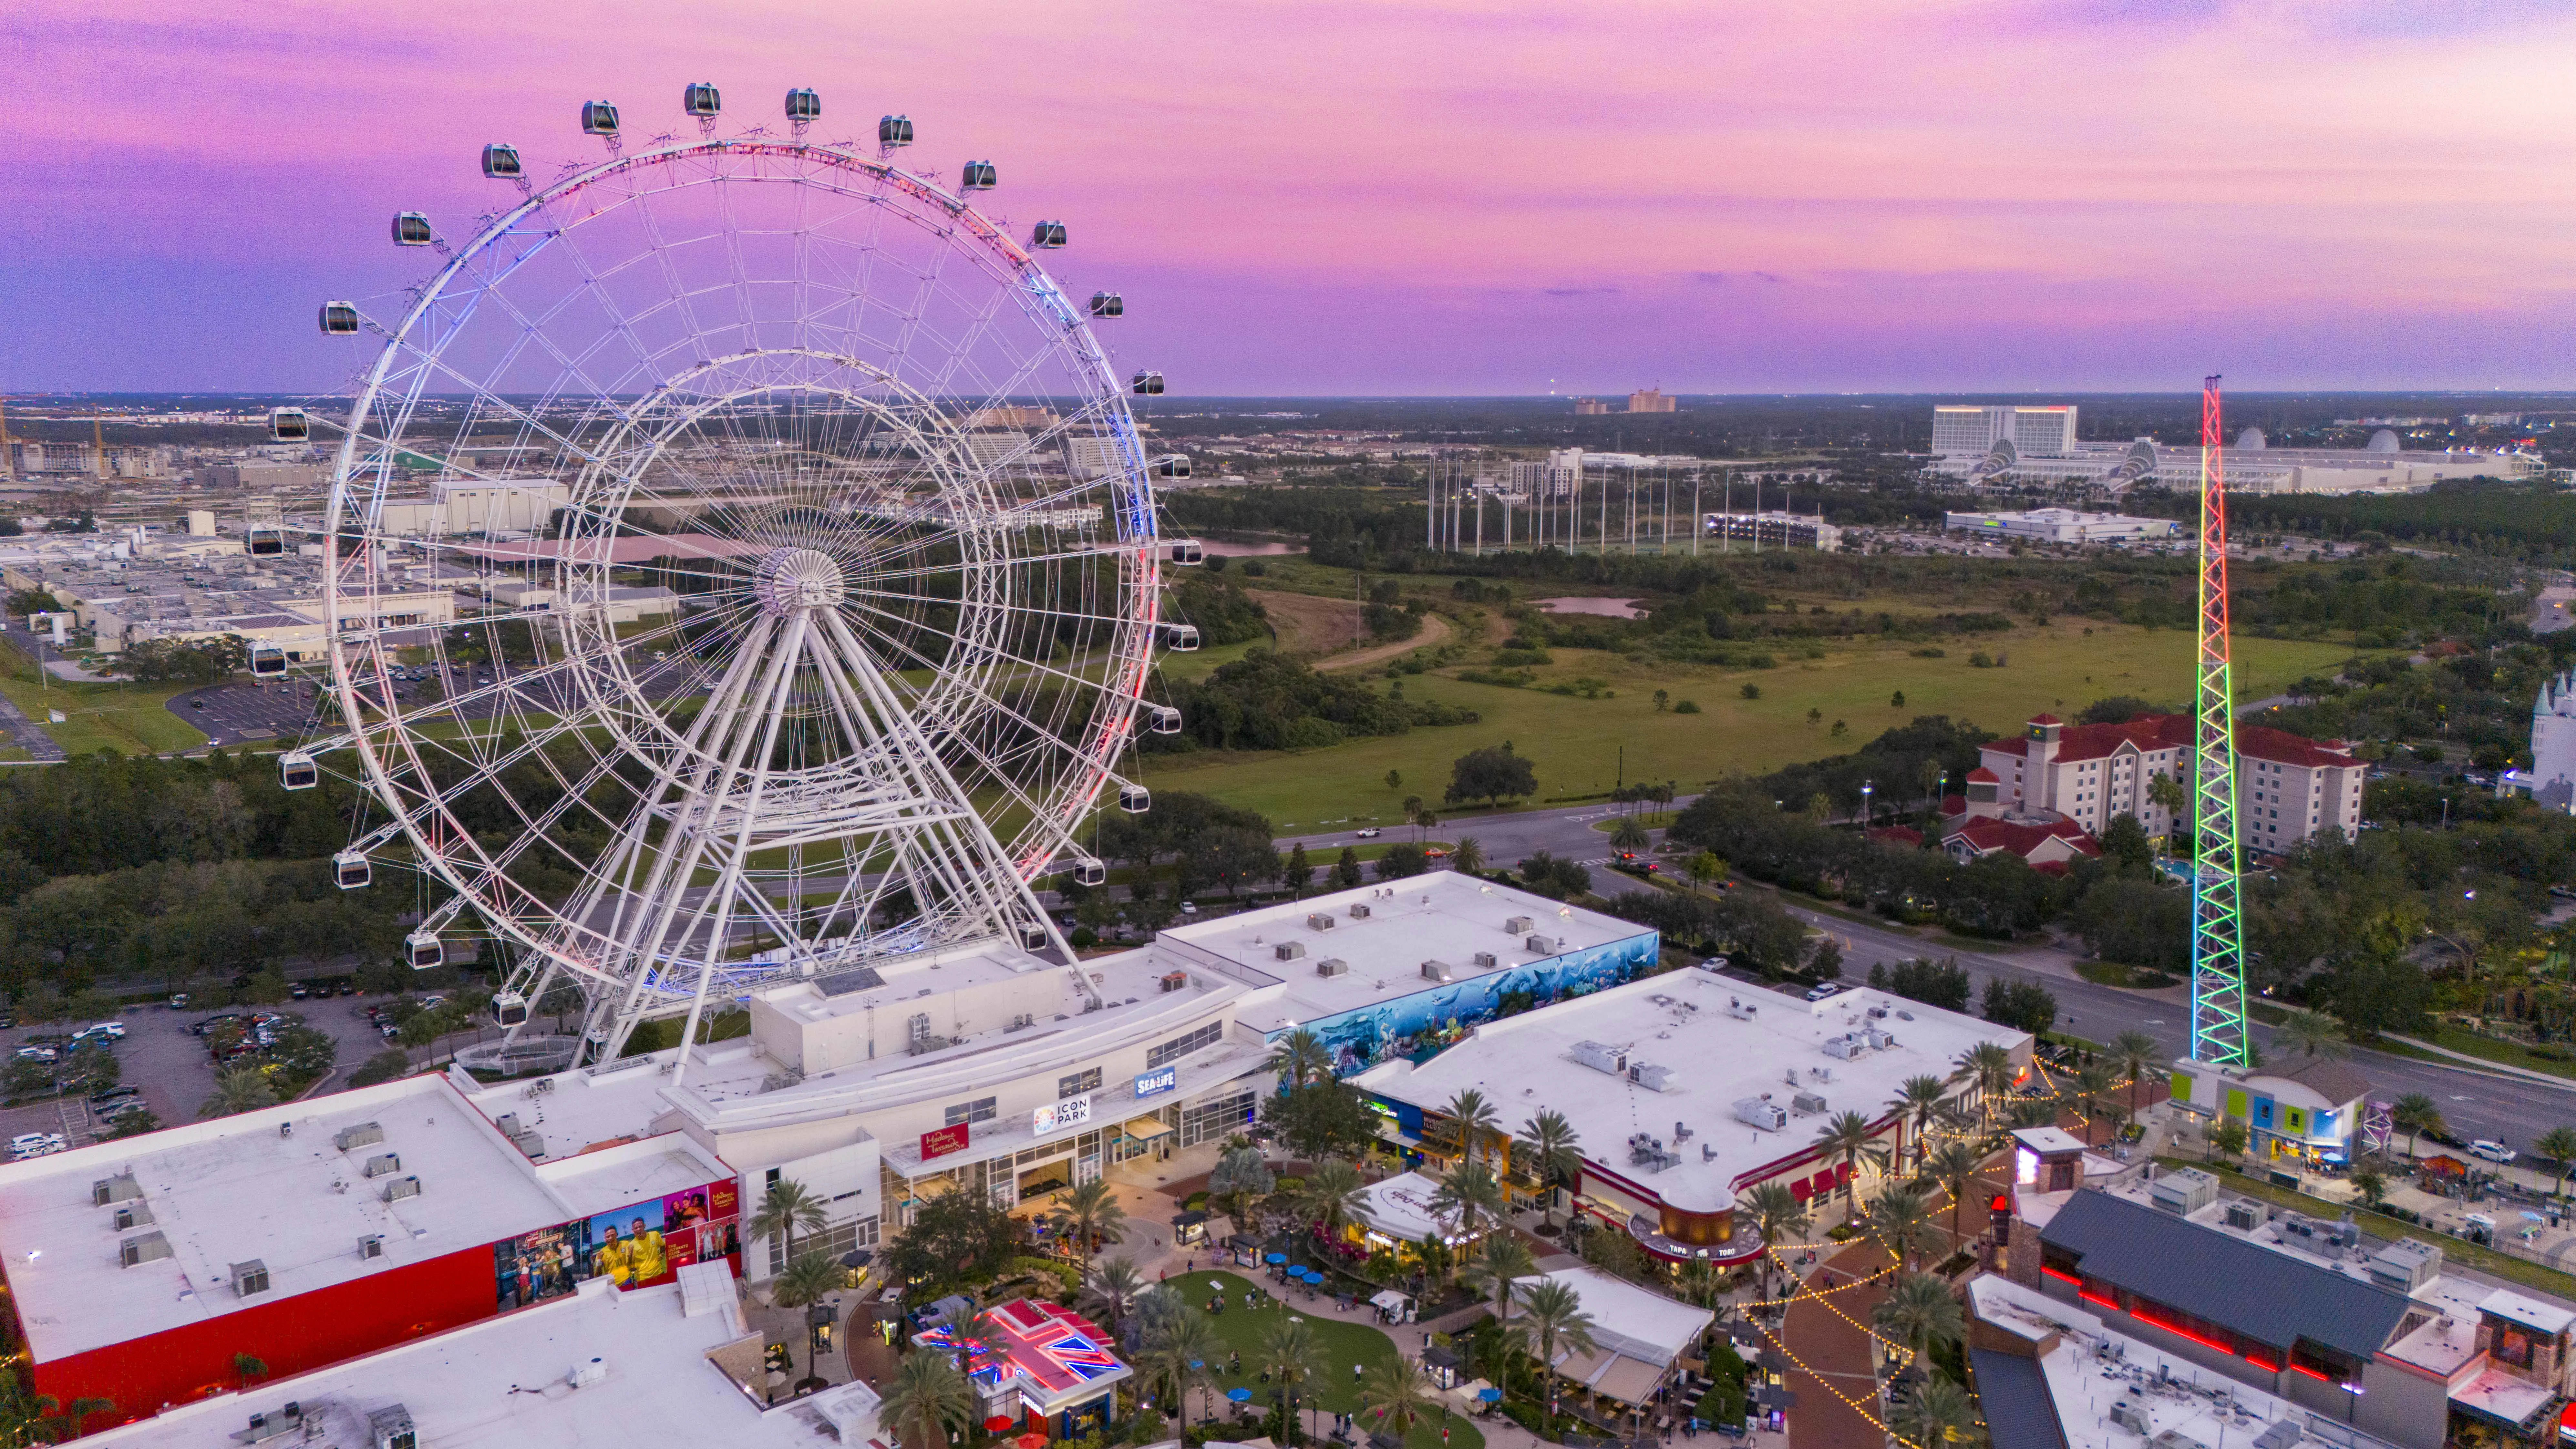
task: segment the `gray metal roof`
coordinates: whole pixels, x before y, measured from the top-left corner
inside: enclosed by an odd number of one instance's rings
[[[2365,1359],[2387,1344],[2406,1313],[2408,1298],[2230,1234],[2097,1190],[2076,1191],[2041,1231],[2042,1242],[2078,1256],[2083,1273],[2236,1332],[2274,1349],[2288,1349],[2300,1336]]]
[[[1979,1406],[1988,1427],[1992,1449],[2068,1449],[2059,1415],[2038,1360],[1997,1350],[1970,1349],[1969,1362]]]

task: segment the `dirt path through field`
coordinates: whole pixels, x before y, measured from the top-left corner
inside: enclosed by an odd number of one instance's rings
[[[1436,646],[1449,637],[1452,628],[1444,618],[1435,614],[1424,615],[1422,631],[1410,639],[1375,646],[1329,657],[1317,663],[1316,668],[1334,670],[1366,666],[1407,653],[1415,649]]]

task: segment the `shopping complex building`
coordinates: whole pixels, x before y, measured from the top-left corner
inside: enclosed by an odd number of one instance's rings
[[[2178,490],[2198,487],[2202,459],[2198,446],[2169,446],[2144,437],[2125,442],[2080,441],[2076,404],[2053,405],[1936,405],[1932,421],[1932,467],[1937,474],[1974,483],[2061,484],[2118,488],[2150,482]],[[2545,467],[2537,455],[2523,452],[2405,451],[2396,432],[2382,428],[2360,449],[2271,449],[2260,429],[2246,429],[2225,454],[2226,483],[2231,492],[2323,494],[2424,491],[2436,483],[2477,477],[2516,479],[2537,476]]]
[[[1380,1105],[1400,1141],[1416,1156],[1454,1154],[1444,1109],[1462,1090],[1482,1093],[1509,1132],[1544,1108],[1564,1114],[1582,1141],[1577,1208],[1630,1235],[1658,1260],[1736,1263],[1756,1258],[1766,1245],[1736,1210],[1745,1192],[1762,1183],[1782,1182],[1802,1200],[1820,1200],[1851,1185],[1856,1165],[1813,1146],[1818,1129],[1840,1112],[1857,1111],[1870,1121],[1879,1149],[1911,1150],[1908,1131],[1892,1103],[1908,1078],[1941,1078],[1953,1102],[1973,1107],[1977,1086],[1956,1067],[1961,1055],[1982,1042],[2003,1045],[2027,1068],[2031,1035],[1872,989],[1847,990],[1810,1003],[1693,969],[1631,982],[1538,1012],[1485,1023],[1435,1058],[1390,1060],[1352,1079]]]

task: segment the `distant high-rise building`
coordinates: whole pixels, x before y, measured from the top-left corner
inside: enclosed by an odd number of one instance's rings
[[[2201,457],[2197,446],[2165,446],[2146,436],[2127,441],[2078,441],[2076,405],[1936,406],[1932,423],[1932,471],[1974,483],[2075,484],[2119,488],[2151,481],[2176,490],[2198,487]],[[2247,428],[2227,458],[2226,479],[2230,491],[2252,493],[2420,492],[2439,481],[2483,476],[2510,479],[2533,476],[2543,467],[2537,455],[2516,451],[2406,452],[2396,433],[2382,429],[2361,449],[2272,448],[2259,428]]]
[[[1608,415],[1611,411],[1610,405],[1600,399],[1591,397],[1576,398],[1574,404],[1577,416]]]
[[[1669,413],[1676,411],[1676,399],[1662,394],[1659,389],[1651,388],[1630,393],[1627,408],[1628,413]]]

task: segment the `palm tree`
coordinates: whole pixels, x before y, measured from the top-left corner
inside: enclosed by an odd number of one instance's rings
[[[798,1231],[819,1232],[828,1224],[827,1211],[823,1199],[795,1179],[782,1178],[769,1186],[749,1225],[754,1236],[779,1239],[781,1259],[792,1260],[795,1256],[794,1236]]]
[[[1214,1363],[1226,1352],[1225,1342],[1215,1329],[1213,1321],[1200,1312],[1190,1311],[1172,1315],[1147,1342],[1142,1367],[1149,1379],[1168,1390],[1184,1429],[1188,1420],[1188,1396],[1190,1388],[1211,1385]]]
[[[1431,1196],[1428,1204],[1435,1216],[1456,1216],[1460,1237],[1473,1238],[1476,1234],[1480,1214],[1496,1219],[1501,1219],[1505,1208],[1503,1189],[1490,1170],[1480,1163],[1469,1162],[1451,1171]]]
[[[2399,1097],[2392,1106],[2392,1121],[2395,1126],[2409,1133],[2409,1157],[2415,1156],[2418,1134],[2427,1131],[2445,1131],[2446,1127],[2436,1103],[2428,1094],[2409,1093]]]
[[[1616,850],[1632,852],[1644,849],[1652,842],[1649,833],[1632,815],[1622,817],[1610,835],[1610,842]]]
[[[2550,1129],[2535,1141],[2534,1147],[2537,1152],[2552,1159],[2555,1166],[2556,1184],[2553,1195],[2563,1194],[2571,1166],[2571,1159],[2576,1159],[2576,1127],[2561,1125]]]
[[[1248,1231],[1246,1205],[1248,1199],[1271,1192],[1276,1178],[1258,1150],[1248,1145],[1226,1149],[1210,1173],[1208,1192],[1225,1207],[1227,1215],[1238,1231]]]
[[[1929,1130],[1943,1119],[1948,1085],[1942,1078],[1927,1074],[1910,1077],[1901,1084],[1897,1095],[1890,1104],[1906,1122],[1915,1142],[1918,1164],[1929,1154]]]
[[[2326,1013],[2300,1008],[2289,1008],[2275,1028],[2276,1038],[2286,1048],[2298,1050],[2305,1059],[2338,1057],[2347,1038],[2341,1023]]]
[[[2385,1198],[2387,1183],[2385,1176],[2374,1166],[2366,1163],[2352,1173],[2351,1180],[2354,1192],[2367,1207],[2377,1209]]]
[[[1462,836],[1453,846],[1450,861],[1452,868],[1457,871],[1472,874],[1479,872],[1486,866],[1486,860],[1481,843],[1473,836]]]
[[[1132,1260],[1124,1256],[1093,1260],[1085,1269],[1080,1300],[1094,1308],[1113,1326],[1128,1316],[1148,1287]]]
[[[2101,1105],[2114,1088],[2116,1079],[2108,1066],[2097,1061],[2087,1061],[2080,1066],[2074,1076],[2073,1086],[2084,1120],[2086,1146],[2092,1145],[2093,1119],[2100,1114]]]
[[[1525,1121],[1520,1137],[1514,1143],[1515,1155],[1525,1159],[1533,1176],[1546,1188],[1544,1204],[1547,1222],[1552,1226],[1555,1188],[1575,1180],[1581,1169],[1580,1138],[1569,1119],[1555,1109],[1544,1109]]]
[[[1987,1438],[1965,1389],[1936,1373],[1921,1381],[1912,1397],[1895,1412],[1893,1426],[1906,1441],[1923,1449],[1970,1449]]]
[[[234,1369],[245,1393],[251,1383],[267,1376],[270,1371],[264,1360],[245,1352],[237,1352],[233,1359]]]
[[[1362,1176],[1351,1163],[1332,1157],[1317,1164],[1307,1176],[1299,1202],[1321,1237],[1334,1238],[1357,1216],[1366,1187]]]
[[[277,1098],[271,1079],[256,1066],[244,1065],[224,1069],[216,1078],[214,1094],[201,1105],[197,1114],[201,1119],[235,1115],[275,1105]]]
[[[846,1285],[849,1272],[822,1252],[810,1251],[794,1258],[776,1278],[771,1287],[771,1299],[777,1307],[793,1311],[810,1307]],[[809,1359],[809,1376],[821,1377],[821,1370]]]
[[[2152,1064],[2161,1058],[2161,1051],[2154,1039],[2143,1032],[2132,1030],[2120,1034],[2110,1045],[2111,1064],[2128,1081],[2130,1114],[2134,1118],[2139,1111],[2138,1090],[2149,1075]]]
[[[1955,1138],[1942,1143],[1923,1166],[1926,1177],[1941,1184],[1952,1198],[1951,1234],[1954,1244],[1960,1237],[1960,1213],[1969,1190],[1983,1164],[1985,1154],[1975,1145],[1966,1140]]]
[[[1753,1223],[1765,1247],[1766,1296],[1769,1275],[1776,1269],[1778,1252],[1784,1239],[1795,1238],[1803,1240],[1812,1228],[1812,1219],[1804,1202],[1784,1183],[1775,1181],[1758,1184],[1748,1192],[1746,1199]]]
[[[1321,1036],[1310,1028],[1301,1027],[1282,1036],[1265,1064],[1290,1089],[1300,1088],[1315,1080],[1330,1080],[1334,1066],[1334,1055]]]
[[[1326,1369],[1326,1349],[1312,1324],[1300,1315],[1281,1318],[1264,1329],[1259,1342],[1259,1367],[1286,1391],[1283,1437],[1294,1443],[1300,1388]]]
[[[1847,1203],[1857,1204],[1858,1164],[1865,1159],[1881,1167],[1887,1162],[1887,1152],[1873,1141],[1873,1130],[1867,1118],[1857,1111],[1845,1111],[1831,1118],[1818,1132],[1812,1144],[1827,1158],[1841,1156],[1845,1170],[1843,1188]]]
[[[1104,1179],[1095,1179],[1076,1185],[1059,1196],[1047,1219],[1056,1232],[1076,1244],[1078,1262],[1087,1269],[1095,1245],[1103,1242],[1114,1245],[1122,1241],[1128,1218],[1122,1205],[1116,1200],[1114,1188]]]
[[[1866,1229],[1898,1259],[1900,1268],[1911,1269],[1916,1253],[1935,1253],[1949,1245],[1937,1224],[1931,1221],[1929,1203],[1924,1193],[1907,1185],[1888,1186],[1871,1205],[1866,1221]]]
[[[2233,1161],[2245,1151],[2248,1141],[2248,1130],[2244,1122],[2231,1116],[2221,1115],[2209,1130],[2208,1141],[2211,1149],[2219,1155]]]
[[[1535,1276],[1537,1272],[1534,1256],[1514,1233],[1491,1234],[1482,1245],[1480,1254],[1467,1270],[1467,1281],[1491,1293],[1495,1301],[1497,1322],[1506,1325],[1510,1323],[1514,1281]]]
[[[1915,1356],[1925,1355],[1935,1341],[1960,1339],[1966,1332],[1965,1316],[1959,1302],[1947,1284],[1930,1273],[1908,1272],[1897,1278],[1873,1312],[1873,1323],[1882,1336],[1907,1348]]]
[[[1411,1430],[1437,1405],[1433,1388],[1417,1361],[1400,1355],[1366,1373],[1361,1384],[1358,1405],[1361,1416],[1372,1422],[1375,1432],[1382,1433],[1399,1444],[1406,1440]]]
[[[934,1327],[947,1335],[957,1374],[971,1382],[977,1349],[997,1335],[997,1326],[987,1313],[970,1300],[940,1316]]]
[[[1997,1115],[2000,1104],[2013,1085],[2019,1071],[2008,1048],[1998,1042],[1979,1042],[1962,1053],[1954,1062],[1956,1073],[1971,1078],[1976,1084],[1984,1111],[1990,1120]]]
[[[1456,1135],[1458,1150],[1462,1159],[1472,1161],[1488,1140],[1500,1137],[1499,1120],[1495,1109],[1480,1092],[1474,1089],[1463,1089],[1454,1096],[1443,1110],[1448,1118],[1448,1130]]]
[[[1524,1323],[1536,1350],[1549,1401],[1543,1420],[1552,1437],[1554,1364],[1560,1347],[1573,1352],[1589,1353],[1598,1348],[1591,1331],[1598,1325],[1582,1308],[1579,1293],[1566,1283],[1551,1279],[1536,1284],[1522,1295]]]
[[[2056,1126],[2061,1110],[2059,1102],[2053,1097],[2015,1099],[2004,1117],[2005,1124],[2012,1129]]]
[[[881,1421],[892,1429],[900,1443],[908,1431],[916,1449],[946,1449],[950,1430],[970,1425],[979,1406],[978,1394],[945,1354],[923,1350],[906,1354],[883,1389],[879,1410]]]

